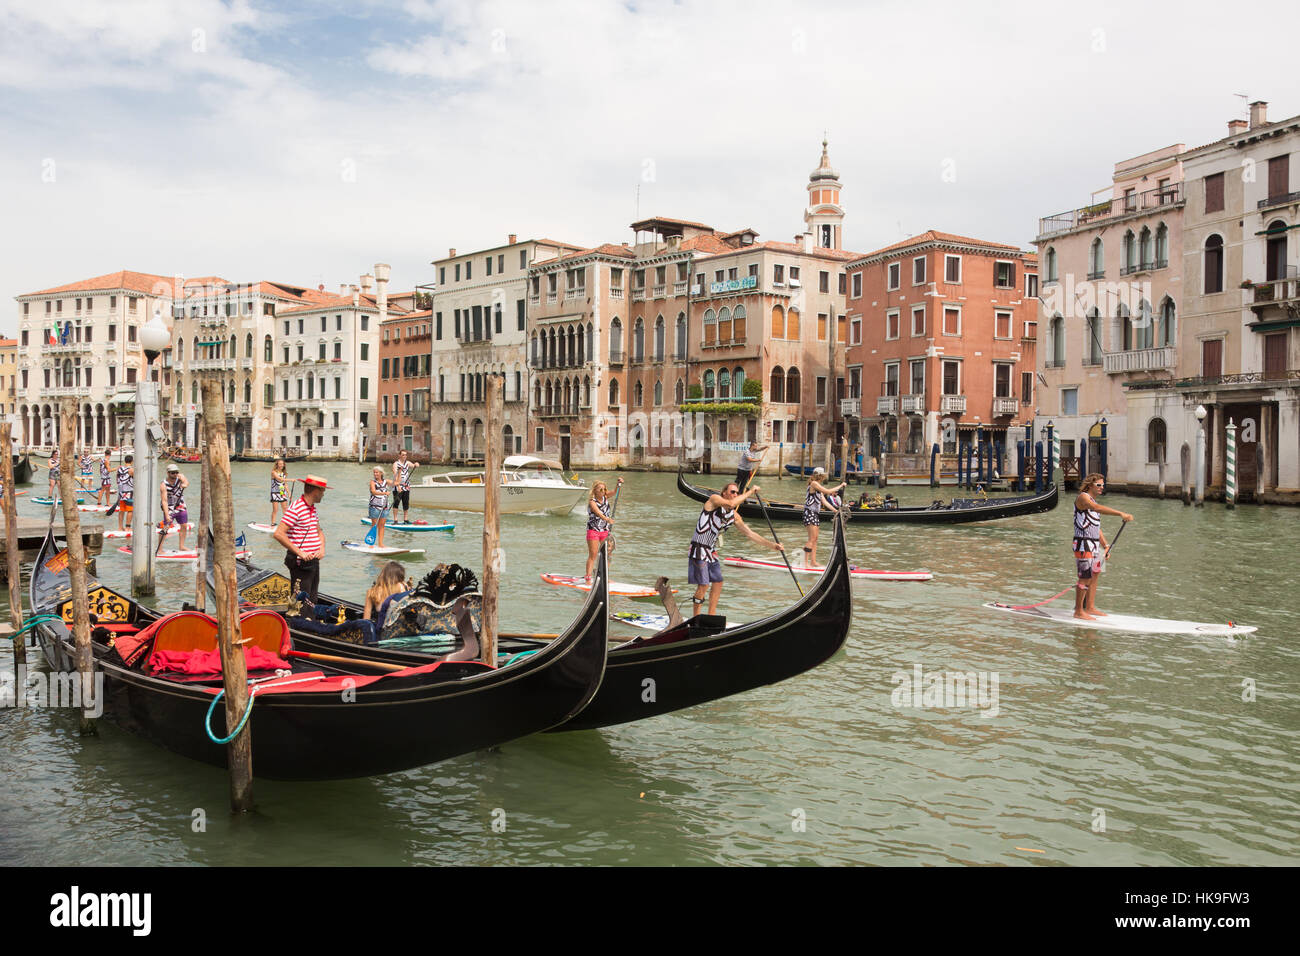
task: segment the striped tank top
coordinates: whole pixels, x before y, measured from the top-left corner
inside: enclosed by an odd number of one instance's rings
[[[414,467],[412,462],[398,460],[395,464],[398,490],[409,490],[410,484],[410,474]]]
[[[372,481],[373,489],[369,499],[369,505],[372,507],[383,508],[387,506],[387,498],[389,487],[386,479],[381,479],[377,481]]]
[[[184,487],[181,482],[179,475],[175,480],[168,479],[164,483],[166,490],[168,507],[170,511],[176,511],[184,506]]]
[[[1100,515],[1097,511],[1090,509],[1081,509],[1075,506],[1073,521],[1073,536],[1076,541],[1085,540],[1100,541]]]
[[[129,497],[133,494],[134,484],[133,474],[128,466],[123,465],[116,470],[116,477],[119,497]]]
[[[735,522],[735,510],[720,507],[712,511],[702,509],[690,545],[689,556],[692,561],[714,560],[717,543],[721,534]]]
[[[607,521],[603,520],[593,513],[592,513],[589,507],[587,519],[587,531],[610,531],[611,526]],[[597,506],[603,514],[607,517],[611,516],[612,506],[612,500],[607,499],[602,502],[596,502]]]

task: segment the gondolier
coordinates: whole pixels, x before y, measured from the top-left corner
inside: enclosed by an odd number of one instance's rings
[[[760,446],[756,440],[750,442],[748,447],[742,454],[738,467],[736,482],[742,490],[746,488],[754,473],[757,469],[768,446]]]
[[[119,522],[119,531],[125,531],[124,520],[132,514],[133,508],[134,477],[133,464],[133,455],[126,454],[123,465],[116,470],[116,477],[118,496],[118,503],[116,511]]]
[[[328,486],[325,479],[309,474],[303,479],[304,489],[302,494],[284,514],[276,528],[274,539],[286,548],[285,564],[289,571],[291,595],[295,597],[301,592],[306,592],[309,601],[314,603],[318,594],[320,571],[320,560],[324,554],[324,543],[316,507],[321,501]]]
[[[407,523],[408,517],[410,494],[410,476],[416,466],[415,462],[409,460],[407,451],[404,449],[400,451],[398,459],[394,462],[393,469],[394,482],[393,487],[393,507],[394,513],[400,503],[403,514],[402,521]]]
[[[708,614],[716,614],[723,583],[721,568],[716,549],[720,535],[734,524],[751,540],[773,550],[784,551],[783,545],[769,541],[748,527],[737,510],[741,504],[760,491],[756,485],[742,494],[737,483],[731,482],[719,493],[710,495],[702,507],[688,551],[688,583],[697,585],[693,600],[694,611],[697,615],[708,591]]]
[[[181,473],[178,465],[172,463],[167,466],[167,476],[162,485],[161,492],[165,531],[170,523],[178,525],[178,550],[184,551],[188,517],[184,495],[189,480]]]

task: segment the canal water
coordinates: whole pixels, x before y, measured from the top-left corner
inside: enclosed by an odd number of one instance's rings
[[[378,778],[310,784],[257,781],[257,814],[231,818],[225,773],[171,754],[102,723],[98,738],[79,738],[71,711],[0,708],[0,863],[11,864],[990,864],[1279,864],[1293,862],[1300,821],[1300,602],[1294,590],[1294,509],[1192,507],[1174,501],[1116,498],[1108,502],[1137,516],[1113,552],[1098,607],[1145,616],[1255,624],[1259,632],[1240,639],[1094,632],[985,611],[983,601],[1039,601],[1071,583],[1070,503],[1036,517],[930,529],[849,526],[850,559],[861,566],[934,571],[929,583],[855,583],[851,633],[845,650],[819,669],[780,684],[674,714],[600,731],[540,735],[430,767]],[[582,573],[585,521],[577,510],[570,517],[503,517],[502,629],[557,632],[574,616],[581,595],[540,581],[542,571]],[[699,507],[678,494],[671,474],[628,473],[618,508],[617,580],[648,583],[666,573],[684,590],[685,550]],[[331,463],[309,465],[332,484],[321,510],[328,546],[321,589],[360,599],[379,564],[339,548],[341,539],[361,537],[367,467]],[[792,602],[797,592],[786,574],[728,569],[721,609],[734,619],[752,620]],[[901,693],[919,673],[975,672],[984,682],[985,699],[913,708]],[[435,559],[480,567],[482,516],[455,514],[455,533],[408,536]],[[269,465],[235,464],[237,522],[268,520]],[[163,565],[158,572],[159,602],[178,606],[194,589],[189,565]],[[130,558],[109,548],[98,559],[99,578],[128,588]],[[267,535],[247,533],[257,563],[277,566],[283,555]],[[770,498],[794,500],[801,485],[763,480]],[[776,532],[793,548],[802,542],[802,525],[780,524]],[[906,502],[929,503],[930,488],[893,489]],[[755,554],[756,548],[733,530],[725,551]],[[12,656],[0,652],[0,675],[12,680]],[[195,490],[198,466],[184,466]]]

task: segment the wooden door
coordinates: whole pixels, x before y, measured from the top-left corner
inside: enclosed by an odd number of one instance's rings
[[[1289,194],[1289,171],[1290,155],[1270,158],[1268,168],[1268,198],[1272,199]]]
[[[1214,379],[1222,376],[1223,339],[1207,340],[1202,343],[1202,376],[1207,379]]]
[[[1266,334],[1264,344],[1264,371],[1266,379],[1276,379],[1285,377],[1287,361],[1287,332]]]

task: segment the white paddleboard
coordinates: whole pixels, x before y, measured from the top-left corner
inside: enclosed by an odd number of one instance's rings
[[[133,534],[131,529],[123,530],[112,530],[104,532],[103,537],[110,539],[131,538]],[[167,532],[168,536],[179,533],[179,527],[173,525]],[[186,525],[186,531],[193,530],[195,524],[191,522]]]
[[[378,557],[419,557],[425,554],[424,549],[411,549],[386,546],[368,545],[361,541],[343,541],[342,546],[348,550]]]
[[[187,550],[183,551],[172,549],[163,549],[156,554],[155,559],[162,561],[196,561],[198,555],[196,550]],[[238,558],[246,558],[251,556],[251,550],[237,550],[234,555]],[[122,546],[117,549],[120,553],[133,554],[130,546]]]
[[[254,522],[248,524],[247,527],[255,531],[267,534],[273,534],[276,529],[275,525]]]
[[[647,599],[657,597],[657,592],[653,587],[641,586],[611,581],[608,586],[609,594],[637,599]],[[557,573],[543,573],[541,577],[543,581],[551,585],[568,587],[587,592],[591,591],[591,582],[581,576],[569,575]],[[677,589],[673,588],[670,593],[677,593]]]
[[[611,613],[611,618],[635,627],[658,632],[666,629],[669,625],[670,617],[666,614],[650,614],[628,611],[620,611]],[[728,623],[725,628],[729,630],[740,625]]]
[[[925,569],[906,571],[872,570],[850,566],[850,577],[856,579],[865,579],[903,581],[925,581],[933,578],[933,573]],[[744,557],[724,557],[721,562],[730,566],[750,569],[776,571],[788,573],[786,563],[763,559],[756,559]],[[791,563],[790,570],[797,574],[806,574],[821,575],[825,570],[824,566],[802,566]]]
[[[454,531],[455,524],[436,524],[422,521],[412,522],[396,522],[388,521],[385,525],[386,529],[390,531],[415,532],[440,531]],[[368,517],[364,517],[359,520],[365,525],[371,525],[372,521]]]
[[[1102,617],[1089,620],[1074,618],[1072,608],[1058,607],[1019,608],[990,601],[984,607],[1035,619],[1101,630],[1155,634],[1221,636],[1237,636],[1254,633],[1258,627],[1231,623],[1207,623],[1142,617],[1109,613]]]

